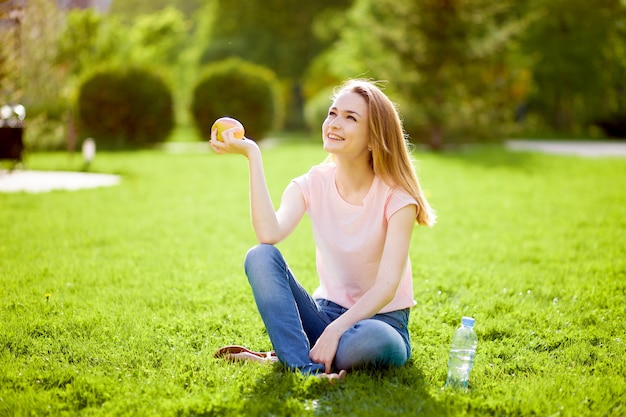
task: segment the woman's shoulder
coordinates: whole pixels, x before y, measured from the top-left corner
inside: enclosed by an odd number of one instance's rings
[[[336,168],[335,164],[329,163],[323,163],[321,164],[312,166],[305,176],[311,181],[323,181],[333,177]]]
[[[323,163],[321,164],[312,166],[308,172],[292,180],[301,186],[301,187],[318,186],[322,183],[326,182],[333,178],[335,168],[334,164]]]
[[[323,163],[316,165],[312,166],[309,172],[314,174],[323,176],[330,175],[335,172],[336,166],[334,163]]]

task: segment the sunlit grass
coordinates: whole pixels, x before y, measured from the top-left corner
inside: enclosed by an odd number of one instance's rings
[[[122,175],[123,184],[110,188],[41,194],[0,194],[0,415],[88,414],[93,415],[349,415],[360,416],[435,415],[620,415],[626,412],[625,364],[626,228],[626,160],[561,157],[503,151],[497,148],[479,148],[463,152],[438,154],[416,153],[423,185],[440,218],[434,229],[415,228],[412,246],[416,305],[410,321],[414,357],[406,367],[387,371],[360,371],[349,374],[346,383],[335,386],[283,372],[278,366],[227,363],[211,357],[220,345],[236,343],[263,350],[271,348],[241,269],[246,250],[255,243],[248,216],[247,165],[243,158],[206,153],[172,154],[156,151],[98,154],[91,170]],[[468,394],[443,391],[450,338],[462,315],[474,315],[479,338],[478,355]],[[268,148],[264,155],[271,192],[276,202],[288,181],[325,157],[317,144],[292,144]],[[298,277],[311,290],[315,284],[314,252],[307,220],[281,247]],[[61,154],[32,154],[28,161],[30,169],[81,169],[82,160]]]

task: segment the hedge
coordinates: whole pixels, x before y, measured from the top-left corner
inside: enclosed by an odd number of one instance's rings
[[[274,72],[267,68],[247,62],[238,58],[229,58],[205,67],[193,91],[191,110],[197,128],[204,139],[210,138],[210,130],[213,123],[219,117],[228,116],[237,119],[244,125],[246,132],[246,137],[256,140],[264,139],[270,131],[282,128],[284,105],[282,99],[279,82]]]

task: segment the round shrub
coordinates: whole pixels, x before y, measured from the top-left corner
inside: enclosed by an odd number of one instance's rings
[[[308,129],[312,132],[321,133],[321,127],[328,114],[328,110],[332,103],[333,87],[326,87],[306,101],[304,108],[304,118]]]
[[[246,132],[246,137],[258,140],[262,139],[269,131],[281,128],[283,113],[283,105],[280,90],[280,85],[276,76],[270,69],[235,58],[231,58],[206,66],[193,91],[191,111],[200,134],[205,139],[209,139],[213,122],[220,117],[227,116],[237,119],[244,125]]]
[[[79,89],[78,102],[78,120],[81,134],[95,138],[99,147],[137,147],[162,142],[168,137],[174,126],[173,98],[169,87],[160,76],[147,69],[130,67],[132,68],[111,68],[97,70],[85,79]]]

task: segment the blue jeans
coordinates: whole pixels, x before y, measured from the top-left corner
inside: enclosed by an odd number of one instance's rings
[[[279,361],[291,369],[313,374],[324,372],[324,365],[312,362],[309,356],[310,350],[327,326],[348,310],[328,300],[322,299],[314,300],[294,277],[279,250],[272,245],[262,244],[254,247],[248,251],[245,261],[245,271],[252,289],[256,303]],[[340,339],[333,365],[334,370],[347,370],[368,365],[381,366],[400,366],[407,362],[411,352],[408,328],[409,308],[376,315],[369,319],[359,321],[344,333]]]

